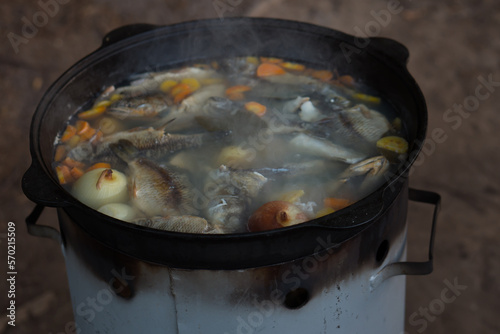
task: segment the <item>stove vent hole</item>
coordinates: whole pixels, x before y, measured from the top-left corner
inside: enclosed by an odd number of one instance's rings
[[[285,298],[284,303],[285,307],[289,308],[290,309],[296,309],[300,308],[305,305],[308,301],[309,299],[309,295],[308,291],[304,288],[299,287],[299,288],[292,290],[288,292]]]
[[[389,249],[389,243],[387,240],[383,240],[385,241],[382,241],[377,250],[376,255],[376,261],[379,263],[381,263],[386,257],[388,253]]]

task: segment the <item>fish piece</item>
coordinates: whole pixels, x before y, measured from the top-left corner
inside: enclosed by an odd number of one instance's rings
[[[363,105],[358,105],[351,108],[333,111],[329,116],[314,122],[303,125],[309,129],[311,133],[318,137],[327,139],[339,145],[366,153],[367,156],[376,154],[376,141],[383,136],[386,132],[390,130],[390,124],[384,115]]]
[[[161,167],[152,161],[145,158],[136,158],[137,150],[129,141],[122,140],[117,143],[111,144],[110,149],[128,164],[128,171],[131,201],[135,207],[151,216],[161,216],[190,214],[194,213],[194,209],[189,204],[189,191],[178,175],[165,168]]]
[[[252,87],[251,91],[245,92],[245,96],[249,99],[269,98],[274,99],[278,99],[289,100],[297,98],[297,96],[309,96],[317,90],[317,86],[313,85],[300,85],[290,84],[290,82],[286,82],[282,84],[278,85],[268,82],[261,80],[247,80],[239,84],[245,84]]]
[[[319,109],[315,107],[311,101],[307,101],[301,105],[299,115],[302,120],[306,122],[314,122],[319,120],[325,117]]]
[[[148,138],[142,137],[132,137],[133,141],[126,139],[119,139],[107,142],[108,144],[107,152],[112,144],[128,142],[135,148],[140,156],[155,160],[161,160],[173,153],[183,150],[193,148],[197,148],[210,143],[210,141],[214,141],[223,137],[216,133],[204,133],[188,135],[166,133],[161,136],[156,138],[152,137]],[[101,150],[97,155],[98,159],[104,152]]]
[[[302,107],[306,102],[310,101],[310,97],[306,97],[298,96],[297,98],[290,100],[286,101],[283,105],[281,110],[285,113],[294,113]]]
[[[268,179],[258,172],[242,170],[235,170],[223,165],[211,173],[205,183],[205,194],[209,200],[206,209],[206,215],[213,225],[219,228],[225,233],[245,232],[246,228],[246,222],[242,221],[242,216],[248,208],[252,199],[256,197]]]
[[[118,100],[110,104],[107,109],[106,113],[122,120],[127,119],[146,119],[154,117],[168,109],[169,103],[165,95],[155,94],[157,95],[150,95],[134,97],[130,97]]]
[[[390,124],[384,115],[379,112],[369,108],[362,104],[361,104],[345,110],[342,114],[347,118],[342,120],[346,127],[352,127],[354,131],[369,142],[374,143],[384,135],[390,128]]]
[[[111,86],[107,87],[100,96],[96,98],[96,103],[101,101],[108,100],[113,96],[117,96],[121,98],[131,98],[151,94],[161,93],[161,84],[167,80],[171,80],[179,82],[183,79],[192,78],[198,80],[219,77],[215,70],[209,68],[188,67],[180,69],[170,70],[159,72],[148,72],[133,76],[129,85],[119,87]]]
[[[115,157],[113,153],[110,149],[110,145],[124,140],[130,142],[140,153],[143,156],[154,160],[163,158],[175,152],[186,149],[195,148],[208,144],[213,141],[221,140],[227,135],[223,133],[209,133],[189,134],[189,135],[165,133],[164,128],[155,129],[151,127],[149,128],[137,128],[126,131],[122,131],[104,137],[93,146],[88,144],[81,143],[69,152],[67,156],[83,161],[87,161],[91,159],[103,161],[114,161]]]
[[[246,137],[257,133],[257,132],[267,128],[267,123],[253,112],[246,110],[242,104],[225,98],[213,97],[209,99],[204,107],[204,111],[203,115],[195,116],[195,120],[204,128],[208,131],[231,131],[233,136],[239,136]]]
[[[257,168],[253,170],[267,177],[278,176],[288,176],[293,177],[298,176],[313,175],[317,175],[325,170],[329,165],[323,160],[317,159],[303,162],[287,163],[280,167],[273,168],[271,167]]]
[[[294,74],[287,72],[280,75],[271,75],[262,77],[262,79],[275,84],[301,85],[319,85],[320,81],[315,78],[306,75],[298,74]]]
[[[225,94],[225,86],[221,84],[214,84],[203,87],[188,97],[183,100],[180,105],[178,112],[185,113],[192,113],[197,111],[201,109],[208,100],[213,97],[223,97]]]
[[[157,216],[149,218],[143,218],[135,219],[131,222],[138,225],[161,230],[186,233],[207,234],[214,234],[223,233],[218,228],[214,227],[205,219],[197,216],[187,215],[183,215],[181,216],[167,216],[165,217]]]
[[[300,152],[325,158],[340,161],[351,164],[356,163],[366,158],[365,154],[333,143],[323,139],[317,138],[301,133],[293,138],[290,142],[291,145]]]
[[[356,193],[358,197],[358,200],[369,194],[381,185],[386,180],[384,176],[390,166],[389,161],[383,156],[376,156],[364,160],[350,166],[328,187],[330,193],[334,194],[347,184],[354,183],[356,179],[362,178],[360,182],[356,186]]]

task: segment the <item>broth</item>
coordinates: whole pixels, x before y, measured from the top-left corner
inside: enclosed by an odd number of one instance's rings
[[[136,74],[128,82],[106,88],[92,103],[89,109],[76,111],[55,141],[54,169],[62,186],[83,203],[105,214],[130,223],[158,229],[191,233],[235,233],[260,231],[298,224],[342,209],[363,198],[382,185],[405,157],[408,148],[400,118],[388,103],[350,76],[323,69],[318,69],[276,58],[241,57],[190,65],[160,72]]]

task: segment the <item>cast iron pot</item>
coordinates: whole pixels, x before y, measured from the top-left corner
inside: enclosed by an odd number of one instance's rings
[[[33,117],[30,135],[30,147],[32,162],[21,183],[26,196],[38,205],[27,221],[30,233],[59,238],[59,233],[49,227],[36,225],[36,221],[44,206],[60,208],[85,232],[100,243],[128,256],[145,261],[177,268],[200,269],[239,269],[266,266],[298,259],[318,252],[317,236],[329,239],[331,245],[340,245],[383,218],[391,217],[391,206],[396,202],[406,207],[407,203],[398,199],[407,197],[408,171],[418,153],[425,136],[427,121],[427,112],[424,97],[406,68],[408,52],[404,46],[392,40],[381,38],[362,39],[336,31],[304,23],[272,19],[236,18],[232,19],[195,21],[168,26],[136,25],[122,27],[108,34],[100,48],[77,63],[62,75],[49,89],[40,103]],[[152,230],[117,220],[93,210],[79,202],[60,186],[51,166],[54,153],[54,139],[70,115],[108,86],[127,79],[131,74],[159,70],[193,62],[249,55],[276,57],[312,65],[318,68],[335,69],[341,74],[350,74],[368,86],[376,88],[380,95],[389,101],[398,112],[406,128],[410,153],[395,174],[388,178],[386,183],[369,196],[349,207],[324,217],[291,227],[257,233],[221,235],[198,235]],[[435,223],[433,224],[428,262],[397,264],[405,268],[392,274],[424,274],[432,271],[432,244]],[[415,190],[409,193],[411,198],[434,204],[438,207],[439,195]],[[374,253],[376,249],[365,250]]]

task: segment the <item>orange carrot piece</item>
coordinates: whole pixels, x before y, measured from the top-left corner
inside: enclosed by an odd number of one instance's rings
[[[70,168],[68,166],[64,165],[59,165],[61,166],[56,166],[56,173],[60,184],[67,184],[73,182],[74,180],[71,174]]]
[[[81,162],[75,160],[69,157],[66,157],[62,162],[62,164],[67,166],[71,168],[76,167],[83,168],[85,165]]]
[[[95,169],[102,168],[110,169],[111,167],[112,166],[108,163],[100,162],[99,163],[95,163],[95,164],[86,169],[86,172],[90,171]]]
[[[225,91],[227,95],[230,95],[234,93],[242,93],[251,90],[251,87],[244,85],[234,85],[236,86],[232,86],[226,89],[226,91]]]
[[[74,180],[76,180],[80,178],[84,173],[85,172],[81,169],[77,167],[73,167],[70,171],[70,173]]]
[[[335,210],[339,210],[344,208],[352,204],[353,203],[351,200],[339,198],[334,198],[330,197],[324,199],[324,203],[325,207],[327,207],[331,208]]]
[[[76,135],[77,131],[76,127],[72,126],[73,125],[68,125],[65,130],[61,138],[61,142],[65,142],[69,140],[75,135]]]
[[[262,77],[278,75],[282,75],[286,73],[286,71],[281,67],[275,64],[269,63],[263,63],[257,67],[257,75],[258,77]]]
[[[181,80],[181,83],[183,83],[189,86],[189,87],[192,93],[193,92],[199,89],[200,87],[201,86],[199,81],[195,78],[185,78]]]
[[[82,112],[78,114],[78,118],[84,120],[90,120],[96,118],[102,114],[106,111],[106,106],[100,105],[102,106],[97,106],[89,110]]]
[[[174,98],[174,103],[179,103],[190,94],[193,92],[191,88],[188,84],[184,83],[179,83],[171,89],[170,93]]]
[[[179,83],[171,88],[170,93],[173,97],[174,96],[182,92],[187,91],[191,91],[191,90],[190,86],[185,83]]]
[[[97,130],[93,128],[89,128],[86,132],[82,133],[80,137],[81,137],[81,141],[85,141],[89,140],[96,134]]]
[[[250,101],[252,102],[249,102],[245,103],[245,109],[254,113],[259,116],[263,116],[266,113],[267,109],[265,105],[259,104],[261,103]]]
[[[305,65],[301,64],[288,62],[286,62],[279,64],[284,68],[285,68],[289,70],[300,71],[304,71],[305,69]]]
[[[58,145],[56,148],[54,157],[54,161],[58,162],[61,161],[66,154],[66,147],[63,145]]]
[[[347,86],[351,87],[355,85],[355,81],[353,77],[349,75],[342,75],[344,76],[340,76],[338,79],[339,82],[344,85]]]
[[[189,90],[185,90],[187,91],[182,91],[174,96],[174,103],[178,104],[179,103],[187,97],[192,92]]]
[[[98,142],[103,136],[103,132],[101,130],[97,130],[95,134],[96,135],[94,135],[90,138],[91,142],[91,143]]]
[[[266,63],[278,64],[283,62],[283,59],[278,58],[274,57],[260,57],[261,62]]]
[[[311,76],[320,80],[325,81],[331,80],[333,78],[333,74],[331,71],[325,70],[316,70],[311,73]]]
[[[244,98],[244,92],[251,90],[251,87],[244,85],[238,85],[227,88],[225,92],[227,97],[232,100],[243,100]]]
[[[89,123],[89,122],[82,120],[78,120],[75,125],[77,130],[77,134],[80,135],[81,135],[87,132],[91,127]]]

